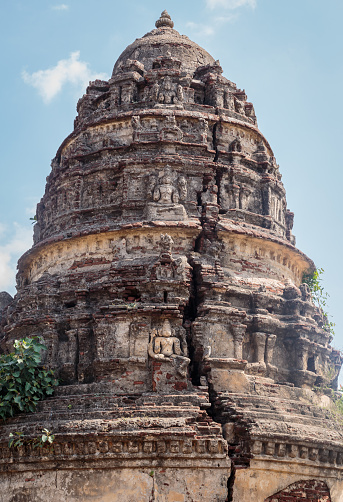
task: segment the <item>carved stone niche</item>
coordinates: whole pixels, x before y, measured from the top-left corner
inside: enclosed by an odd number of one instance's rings
[[[146,117],[142,121],[139,115],[134,115],[131,120],[131,124],[133,133],[133,142],[147,142],[168,141],[172,142],[177,141],[183,141],[183,136],[184,134],[182,130],[177,124],[176,119],[174,115],[168,115],[162,120],[157,120],[153,117]],[[207,131],[203,124],[200,130],[206,133],[206,141],[207,139]]]
[[[317,355],[314,344],[308,339],[301,336],[298,340],[290,339],[285,340],[285,346],[290,356],[289,359],[289,380],[294,383],[297,387],[303,387],[312,388],[318,376],[316,372],[317,359]]]
[[[159,140],[160,136],[160,132],[159,121],[153,118],[148,118],[141,122],[140,116],[136,115],[132,117],[131,121],[133,132],[133,142],[155,142]]]
[[[161,234],[159,244],[161,252],[158,259],[152,268],[151,275],[151,280],[168,281],[173,280],[182,281],[186,280],[187,270],[189,267],[186,256],[180,256],[174,259],[172,255],[172,249],[174,242],[169,234]]]
[[[184,94],[183,87],[178,83],[173,81],[170,76],[165,76],[164,78],[155,83],[152,87],[150,95],[150,101],[155,102],[154,108],[165,108],[166,106],[171,107],[175,109],[183,109]]]
[[[131,312],[125,313],[119,315],[117,314],[112,316],[108,315],[104,318],[100,318],[96,319],[94,326],[95,349],[93,369],[94,377],[103,376],[108,376],[122,381],[124,386],[128,384],[123,381],[128,379],[125,371],[130,367],[131,371],[137,371],[136,375],[136,380],[141,380],[145,373],[145,369],[148,356],[147,352],[151,322],[149,317],[135,315]],[[138,373],[141,377],[137,377]]]
[[[183,133],[181,129],[177,126],[176,119],[174,115],[167,115],[165,119],[165,121],[162,127],[161,128],[160,135],[160,139],[163,141],[182,141],[183,139]]]
[[[76,370],[77,352],[78,340],[77,329],[72,329],[59,333],[58,352],[59,376],[64,382],[69,383],[76,381]]]
[[[185,334],[186,332],[182,326],[172,328],[169,319],[165,318],[160,320],[158,327],[154,327],[150,332],[150,338],[148,346],[148,353],[152,370],[152,383],[153,391],[164,393],[186,390],[189,386],[188,378],[188,367],[190,362]]]
[[[187,196],[187,182],[183,176],[177,176],[177,174],[171,170],[167,165],[160,176],[151,176],[149,180],[147,198],[153,201],[147,204],[146,211],[146,216],[148,220],[183,220],[187,218],[187,214],[183,205],[178,202],[181,200],[185,200]]]
[[[247,350],[247,358],[249,362],[246,368],[246,372],[250,374],[257,374],[262,376],[266,376],[274,379],[278,370],[276,366],[272,365],[272,359],[277,335],[260,332],[255,332],[251,334]]]
[[[245,211],[250,209],[250,201],[253,194],[253,188],[244,183],[240,182],[233,176],[229,179],[228,175],[224,175],[220,190],[220,201],[222,209],[226,210],[235,209],[241,210]]]
[[[201,374],[206,376],[206,380],[211,384],[216,392],[248,392],[250,388],[250,383],[244,371],[248,362],[242,358],[242,345],[247,326],[242,324],[238,318],[236,323],[233,319],[229,320],[225,323],[219,319],[224,317],[221,315],[211,319],[211,322],[204,320],[203,322],[195,321],[192,325],[192,344],[194,348],[195,357],[199,360],[199,370]]]
[[[241,320],[229,319],[225,322],[215,315],[212,319],[208,319],[201,322],[197,321],[192,324],[193,339],[197,338],[203,349],[203,359],[211,364],[220,361],[221,366],[237,369],[245,367],[247,361],[243,361],[243,341],[247,326],[239,322]]]

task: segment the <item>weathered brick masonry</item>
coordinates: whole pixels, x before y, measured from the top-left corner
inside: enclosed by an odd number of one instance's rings
[[[258,129],[254,108],[243,91],[222,75],[222,67],[204,50],[175,30],[169,15],[164,11],[153,30],[126,48],[116,63],[110,81],[92,81],[78,104],[74,131],[64,140],[53,161],[44,196],[38,204],[33,246],[19,261],[16,298],[0,294],[2,350],[9,351],[15,338],[41,335],[47,347],[44,363],[54,368],[62,383],[53,396],[40,404],[35,414],[17,416],[0,428],[0,502],[36,501],[207,502],[343,501],[343,452],[341,423],[332,419],[330,397],[312,392],[315,385],[335,388],[342,357],[330,346],[331,338],[301,276],[315,264],[296,247],[292,233],[293,213],[288,210],[281,175],[271,147]],[[44,427],[55,432],[54,450],[23,448],[10,450],[7,445],[9,432],[20,430],[31,436],[38,435]]]
[[[326,483],[320,481],[312,480],[304,481],[292,484],[287,488],[267,499],[266,502],[299,502],[303,501],[322,502],[330,502],[331,500],[328,488]]]

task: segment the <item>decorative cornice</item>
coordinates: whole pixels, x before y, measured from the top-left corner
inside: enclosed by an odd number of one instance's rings
[[[251,446],[251,452],[254,458],[276,458],[292,461],[297,461],[301,460],[330,465],[343,468],[343,448],[321,447],[315,447],[309,444],[304,444],[291,442],[262,439],[258,439],[253,442]]]
[[[125,462],[135,459],[154,461],[160,461],[164,463],[189,460],[193,462],[198,460],[215,461],[218,467],[227,467],[229,460],[227,456],[227,444],[224,439],[216,437],[211,438],[191,437],[157,437],[151,432],[145,438],[130,436],[130,438],[116,437],[101,437],[91,438],[80,435],[81,437],[56,437],[51,448],[33,448],[30,444],[17,448],[9,448],[5,442],[0,447],[0,465],[6,465],[7,471],[11,463],[10,470],[21,470],[24,463],[26,468],[31,468],[31,464],[35,464],[35,468],[39,468],[36,463],[57,462],[83,462],[114,461],[118,463]]]

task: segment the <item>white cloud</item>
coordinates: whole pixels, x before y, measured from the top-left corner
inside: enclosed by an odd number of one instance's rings
[[[229,22],[233,22],[237,19],[238,15],[235,13],[231,13],[225,16],[210,17],[208,24],[204,24],[192,22],[187,22],[186,25],[189,28],[198,36],[210,36],[214,34],[220,26]]]
[[[216,25],[227,24],[225,23],[231,22],[231,23],[237,20],[239,16],[237,13],[232,13],[225,16],[219,16],[214,18],[214,23],[215,21]]]
[[[65,4],[58,4],[60,5],[56,5],[51,7],[53,10],[60,11],[64,11],[69,10],[69,6]]]
[[[238,7],[249,7],[254,9],[257,4],[257,0],[206,0],[206,6],[213,11],[217,9],[213,14],[209,16],[206,24],[190,22],[186,23],[186,26],[192,30],[197,36],[210,36],[214,34],[218,28],[226,24],[235,22],[239,16]],[[225,12],[221,11],[220,8],[227,10]]]
[[[15,291],[15,284],[16,266],[18,258],[32,246],[32,228],[29,226],[22,226],[17,223],[13,223],[13,227],[11,228],[0,223],[1,240],[0,249],[0,291],[9,291],[12,295]]]
[[[49,103],[62,89],[66,84],[70,84],[81,89],[85,88],[90,80],[94,80],[98,78],[103,79],[108,77],[102,73],[97,74],[92,72],[87,62],[80,61],[80,51],[76,51],[71,53],[69,58],[61,60],[54,67],[44,70],[40,70],[31,74],[24,70],[22,73],[22,77],[25,82],[38,90],[45,103]]]
[[[193,31],[197,33],[198,36],[202,36],[204,35],[206,36],[214,34],[215,30],[213,26],[201,24],[202,23],[187,22],[186,25],[189,28]]]
[[[226,9],[236,9],[240,7],[247,6],[253,8],[255,8],[257,4],[257,0],[206,0],[206,4],[210,9],[221,8],[219,7]]]

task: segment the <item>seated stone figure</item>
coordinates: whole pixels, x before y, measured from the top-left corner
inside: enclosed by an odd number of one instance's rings
[[[173,185],[171,176],[168,170],[166,170],[165,175],[161,177],[160,184],[155,187],[153,195],[153,200],[162,204],[170,204],[179,202],[179,195],[176,189]]]
[[[153,329],[150,335],[150,341],[148,347],[148,353],[151,358],[156,360],[172,362],[179,374],[184,377],[187,375],[187,368],[190,361],[187,355],[187,345],[185,339],[180,340],[175,334],[170,325],[169,320],[165,319],[161,329]]]
[[[186,189],[183,185],[185,180],[177,180],[175,175],[167,165],[162,175],[162,176],[154,178],[150,183],[149,190],[152,189],[152,193],[147,195],[152,202],[148,203],[147,208],[147,218],[151,220],[157,219],[162,220],[184,220],[187,216],[184,206],[179,203],[180,197],[179,188],[176,183],[181,181],[182,196],[186,196]]]

